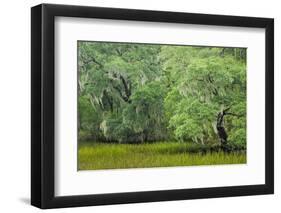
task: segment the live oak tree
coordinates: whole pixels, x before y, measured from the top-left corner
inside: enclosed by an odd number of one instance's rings
[[[79,105],[82,110],[83,102],[83,97],[91,104],[96,114],[101,114],[101,120],[95,121],[103,133],[104,139],[122,142],[124,137],[128,142],[128,138],[123,135],[131,135],[130,140],[144,140],[140,139],[139,134],[143,134],[137,128],[129,127],[123,119],[123,115],[131,106],[135,106],[135,110],[139,110],[140,106],[136,106],[137,102],[135,96],[141,92],[137,92],[141,89],[144,93],[138,96],[146,95],[142,87],[153,81],[159,81],[161,77],[160,61],[158,55],[161,46],[147,45],[133,45],[131,44],[80,42],[79,47],[79,97]],[[154,119],[153,114],[150,119]],[[88,119],[79,119],[85,121]],[[159,124],[155,123],[155,127]],[[146,131],[145,127],[142,131]],[[141,124],[145,125],[146,123]]]
[[[79,102],[79,137],[88,137],[95,141],[142,143],[162,140],[199,143],[203,145],[210,144],[220,144],[223,148],[233,144],[245,146],[246,140],[246,50],[242,48],[221,48],[136,44],[93,42],[82,42],[78,43],[78,56],[79,80],[78,84]]]
[[[203,144],[209,140],[214,140],[214,133],[216,134],[222,147],[226,147],[229,140],[236,143],[245,144],[246,140],[245,136],[246,124],[245,115],[246,117],[246,72],[245,61],[243,58],[237,59],[231,55],[225,55],[221,56],[221,49],[209,49],[209,51],[205,49],[203,54],[201,48],[197,48],[197,53],[195,57],[189,56],[189,63],[185,65],[181,71],[183,74],[166,98],[167,111],[171,104],[172,94],[178,96],[177,102],[173,108],[176,112],[170,117],[170,128],[174,130],[175,137],[181,140],[191,139],[197,143]],[[169,68],[174,72],[178,72],[176,67]]]

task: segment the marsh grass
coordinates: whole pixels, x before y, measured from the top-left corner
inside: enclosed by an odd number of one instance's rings
[[[246,152],[235,152],[227,153],[220,151],[214,151],[209,147],[206,149],[202,150],[200,145],[196,145],[187,143],[160,142],[149,144],[108,144],[89,142],[79,142],[78,161],[78,170],[114,169],[129,168],[137,168],[160,167],[183,166],[208,165],[227,164],[241,164],[246,163]]]

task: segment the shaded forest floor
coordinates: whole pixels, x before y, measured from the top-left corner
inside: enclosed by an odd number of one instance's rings
[[[160,167],[183,166],[208,165],[225,164],[241,164],[246,163],[246,152],[233,152],[227,153],[220,151],[211,151],[210,146],[206,149],[199,145],[185,143],[171,142],[159,142],[151,144],[107,144],[91,142],[79,142],[78,161],[78,170],[114,169],[129,168],[137,168]]]

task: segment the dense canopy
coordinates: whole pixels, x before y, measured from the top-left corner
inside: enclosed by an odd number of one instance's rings
[[[177,141],[185,143],[196,143],[204,145],[216,144],[224,146],[231,144],[244,147],[246,143],[246,48],[228,48],[141,44],[93,42],[87,42],[79,41],[78,45],[79,93],[78,107],[79,125],[79,138],[88,139],[100,142],[123,143],[140,143],[162,141]]]

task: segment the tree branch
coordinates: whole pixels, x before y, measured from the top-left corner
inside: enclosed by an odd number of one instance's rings
[[[225,115],[230,115],[238,117],[241,117],[245,114],[239,114],[228,112],[229,113],[225,113]]]
[[[123,55],[121,51],[120,52],[119,48],[117,48],[115,49],[118,55],[121,56]]]
[[[114,89],[118,92],[120,96],[125,102],[130,103],[131,103],[131,99],[130,101],[128,96],[127,98],[127,96],[123,94],[122,90],[117,86],[113,86]]]
[[[129,99],[131,95],[130,84],[128,85],[126,81],[122,75],[119,76],[119,77],[121,80],[123,84],[125,91],[125,93],[128,99]]]
[[[90,58],[93,60],[91,61],[100,66],[101,69],[103,66],[100,62],[98,62],[94,57]]]

